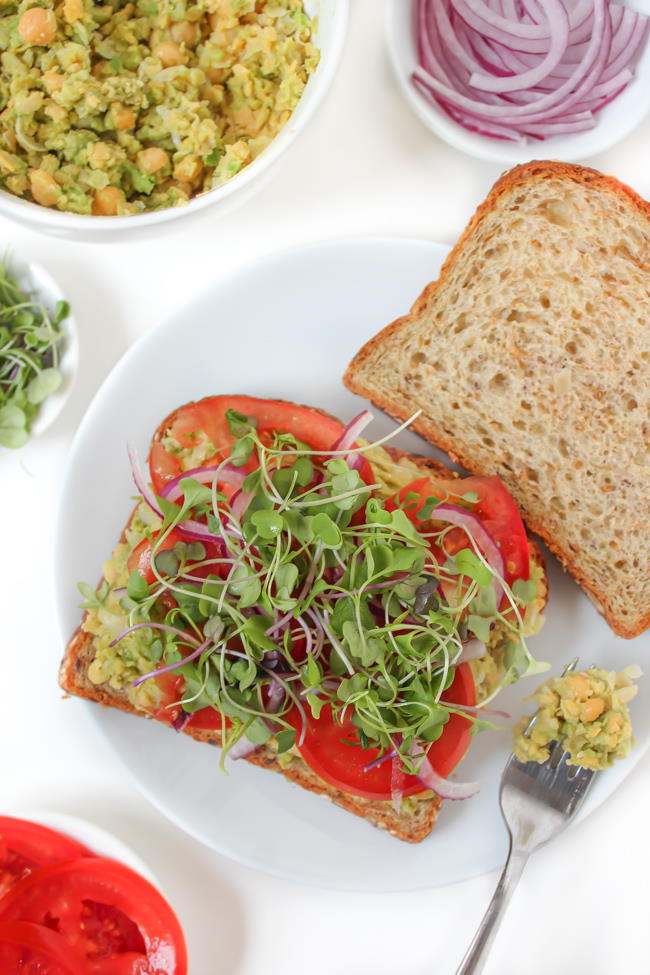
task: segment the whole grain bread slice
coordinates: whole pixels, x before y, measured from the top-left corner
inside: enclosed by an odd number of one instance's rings
[[[530,529],[539,534],[584,589],[617,634],[631,639],[650,626],[650,205],[628,187],[593,170],[557,162],[533,162],[505,173],[479,208],[443,266],[438,280],[426,287],[408,314],[388,326],[362,348],[345,372],[345,385],[402,421],[420,409],[414,428],[473,473],[499,475],[510,489]]]
[[[257,766],[280,773],[290,781],[307,790],[325,797],[337,805],[396,837],[407,842],[416,843],[425,839],[434,828],[441,803],[440,797],[432,793],[425,793],[396,810],[390,802],[371,800],[343,792],[321,778],[298,756],[293,756],[289,766],[278,762],[276,742],[272,740],[247,756],[246,760]],[[59,685],[67,693],[155,721],[153,716],[137,708],[131,703],[126,689],[116,691],[109,683],[95,684],[89,679],[89,669],[95,657],[94,637],[80,626],[75,632],[66,647],[59,673]],[[430,458],[418,457],[389,448],[388,452],[396,464],[407,460],[433,476],[448,478],[450,473],[445,466]],[[187,727],[181,730],[199,742],[220,746],[221,738],[217,731]],[[539,566],[544,567],[543,559],[537,545],[531,540],[531,559]],[[544,574],[538,585],[540,599],[545,603],[547,591],[547,581]],[[174,413],[160,427],[153,440],[159,439],[174,420]],[[175,733],[165,721],[168,735]],[[215,763],[215,775],[219,773]],[[120,541],[125,539],[124,531]]]

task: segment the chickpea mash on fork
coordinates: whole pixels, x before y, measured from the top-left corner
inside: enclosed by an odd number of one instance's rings
[[[111,0],[103,4],[85,0],[0,0],[0,188],[44,206],[75,213],[110,216],[135,214],[183,204],[196,195],[220,186],[258,155],[270,143],[291,115],[320,56],[312,41],[312,24],[300,0]]]

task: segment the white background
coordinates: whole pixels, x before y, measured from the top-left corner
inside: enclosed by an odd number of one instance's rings
[[[499,174],[499,166],[476,162],[443,145],[412,116],[395,87],[384,50],[381,0],[352,0],[350,27],[342,64],[325,104],[258,194],[224,217],[176,223],[146,239],[105,245],[58,241],[0,220],[0,242],[47,266],[69,295],[80,327],[82,370],[68,405],[50,432],[20,452],[0,454],[0,651],[2,655],[0,804],[6,808],[49,808],[85,817],[119,835],[148,861],[176,907],[188,937],[192,975],[452,975],[496,884],[496,874],[424,893],[387,895],[345,894],[300,887],[260,875],[209,852],[166,822],[137,792],[78,702],[61,703],[55,677],[60,650],[51,596],[51,552],[58,487],[73,434],[96,388],[132,342],[214,277],[257,256],[306,241],[358,233],[421,237],[452,244]],[[586,821],[532,858],[486,967],[486,975],[633,975],[650,972],[648,925],[650,850],[647,839],[650,757],[646,755],[615,795]],[[587,163],[615,175],[650,198],[650,119],[622,144]]]

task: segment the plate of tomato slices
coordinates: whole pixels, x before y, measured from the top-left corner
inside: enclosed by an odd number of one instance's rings
[[[174,911],[158,889],[148,867],[121,841],[90,823],[63,814],[37,813],[24,817],[0,816],[0,973],[32,972],[41,975],[187,975],[187,954],[183,932]]]
[[[448,248],[425,241],[369,237],[317,244],[274,255],[207,284],[205,290],[133,346],[105,381],[87,412],[73,445],[63,486],[56,545],[56,596],[63,644],[81,621],[76,582],[93,579],[115,546],[132,509],[134,487],[125,444],[130,440],[145,458],[160,422],[176,410],[176,442],[224,422],[213,404],[206,414],[204,399],[223,396],[234,409],[249,397],[265,401],[271,413],[260,421],[331,448],[334,433],[369,406],[345,390],[341,378],[350,359],[371,336],[408,309],[426,283],[435,278]],[[225,776],[219,769],[219,751],[173,730],[179,715],[170,710],[169,727],[89,703],[67,701],[97,723],[140,789],[173,822],[211,848],[252,867],[296,881],[341,889],[382,891],[419,889],[455,882],[498,866],[507,851],[497,798],[499,776],[510,750],[512,725],[531,708],[524,700],[540,682],[533,677],[503,689],[496,706],[509,714],[496,729],[469,738],[462,717],[436,742],[436,764],[452,778],[480,781],[480,792],[465,801],[444,802],[434,832],[420,844],[406,844],[279,776],[242,761],[227,760]],[[533,654],[557,672],[574,655],[614,670],[650,655],[648,636],[629,642],[614,637],[584,595],[548,556],[551,596],[542,633],[530,641]],[[370,774],[349,757],[354,751],[324,713],[324,724],[306,740],[304,759],[323,779],[358,796],[365,794],[391,802],[390,762],[378,762]],[[644,708],[644,686],[632,707],[638,745],[630,758],[598,778],[583,815],[609,795],[631,770],[650,740],[650,708]],[[490,532],[510,539],[509,564],[525,557],[524,541],[518,538],[505,499],[478,478],[470,479]],[[156,492],[175,492],[180,471],[168,451],[153,447],[151,476]],[[397,448],[451,462],[417,436],[404,429],[390,442]],[[458,668],[452,692],[459,705],[472,706],[474,689],[462,666]],[[370,437],[374,442],[394,431],[396,424],[377,412]],[[145,545],[133,555],[134,567],[146,575],[152,554]],[[212,717],[197,710],[191,720],[207,728]],[[291,404],[306,404],[329,413],[326,417]],[[178,694],[170,676],[169,703]]]

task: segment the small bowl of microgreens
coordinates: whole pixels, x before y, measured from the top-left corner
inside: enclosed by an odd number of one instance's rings
[[[67,302],[58,285],[43,268],[15,254],[10,254],[0,264],[0,448],[20,449],[32,437],[43,433],[59,414],[70,392],[78,361],[78,349],[76,327]]]

